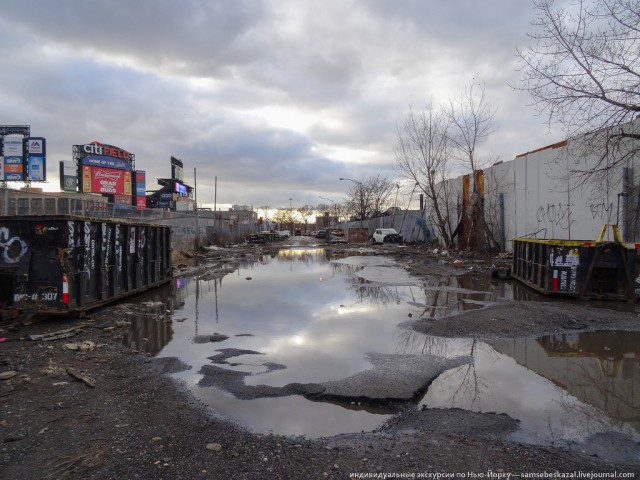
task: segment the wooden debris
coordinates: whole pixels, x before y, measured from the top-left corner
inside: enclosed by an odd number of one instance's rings
[[[82,326],[77,326],[66,329],[47,333],[43,334],[33,335],[27,335],[27,340],[36,340],[49,341],[63,338],[67,338],[78,334],[82,332]]]
[[[72,368],[68,367],[66,370],[69,375],[78,380],[84,383],[88,386],[92,388],[95,388],[96,384],[95,380],[87,376],[82,374],[76,370]]]

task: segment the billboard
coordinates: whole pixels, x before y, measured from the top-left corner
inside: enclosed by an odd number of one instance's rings
[[[27,153],[27,161],[26,180],[33,181],[46,181],[46,139],[42,137],[31,137],[26,139]]]
[[[77,176],[77,172],[75,162],[71,161],[60,161],[60,189],[66,192],[76,192],[78,185]]]
[[[131,182],[131,171],[99,167],[94,167],[87,165],[82,165],[82,191],[88,193],[95,193],[113,195],[132,195]]]
[[[33,156],[29,155],[27,162],[27,179],[31,181],[46,181],[46,174],[45,161],[44,157],[38,156]]]
[[[129,152],[121,148],[95,141],[88,144],[73,146],[74,159],[77,163],[77,176],[79,181],[80,191],[87,193],[95,193],[107,195],[119,195],[132,196],[132,173],[134,169],[134,162],[135,156]]]
[[[184,197],[188,196],[188,194],[187,187],[183,184],[179,182],[175,182],[174,187],[174,192],[178,193],[179,196],[183,196]]]
[[[21,181],[25,180],[24,163],[24,136],[15,134],[3,136],[3,175],[2,180],[7,181]]]
[[[146,172],[139,170],[135,172],[136,185],[136,189],[135,193],[136,195],[135,204],[137,209],[140,210],[146,208]]]
[[[183,162],[180,160],[172,156],[171,159],[171,171],[172,179],[182,182],[184,181],[183,172]]]

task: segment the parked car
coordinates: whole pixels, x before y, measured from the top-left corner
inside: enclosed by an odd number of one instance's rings
[[[372,237],[371,242],[374,244],[391,243],[395,243],[402,244],[403,238],[395,229],[391,228],[379,228],[381,229],[376,229]]]
[[[285,238],[285,239],[290,237],[291,235],[290,231],[288,230],[282,230],[277,232],[279,235],[280,236]]]
[[[316,234],[316,237],[319,238],[326,238],[326,230],[318,230]]]
[[[296,228],[295,231],[295,235],[297,236],[301,236],[302,234],[302,230],[300,228]]]

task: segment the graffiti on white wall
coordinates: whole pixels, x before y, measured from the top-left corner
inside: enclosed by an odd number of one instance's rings
[[[611,222],[614,212],[614,206],[612,201],[607,205],[605,201],[595,204],[592,203],[589,208],[593,219],[599,218],[605,223],[613,223]]]
[[[549,223],[563,230],[568,230],[575,221],[576,220],[571,219],[571,210],[572,204],[565,204],[560,203],[556,204],[548,204],[545,206],[541,206],[537,209],[536,216],[538,223]]]

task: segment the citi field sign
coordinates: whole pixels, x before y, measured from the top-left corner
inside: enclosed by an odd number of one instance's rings
[[[126,150],[118,147],[97,142],[92,142],[88,144],[74,146],[74,153],[78,161],[81,179],[80,183],[83,192],[113,195],[132,195],[132,174],[135,156]]]

